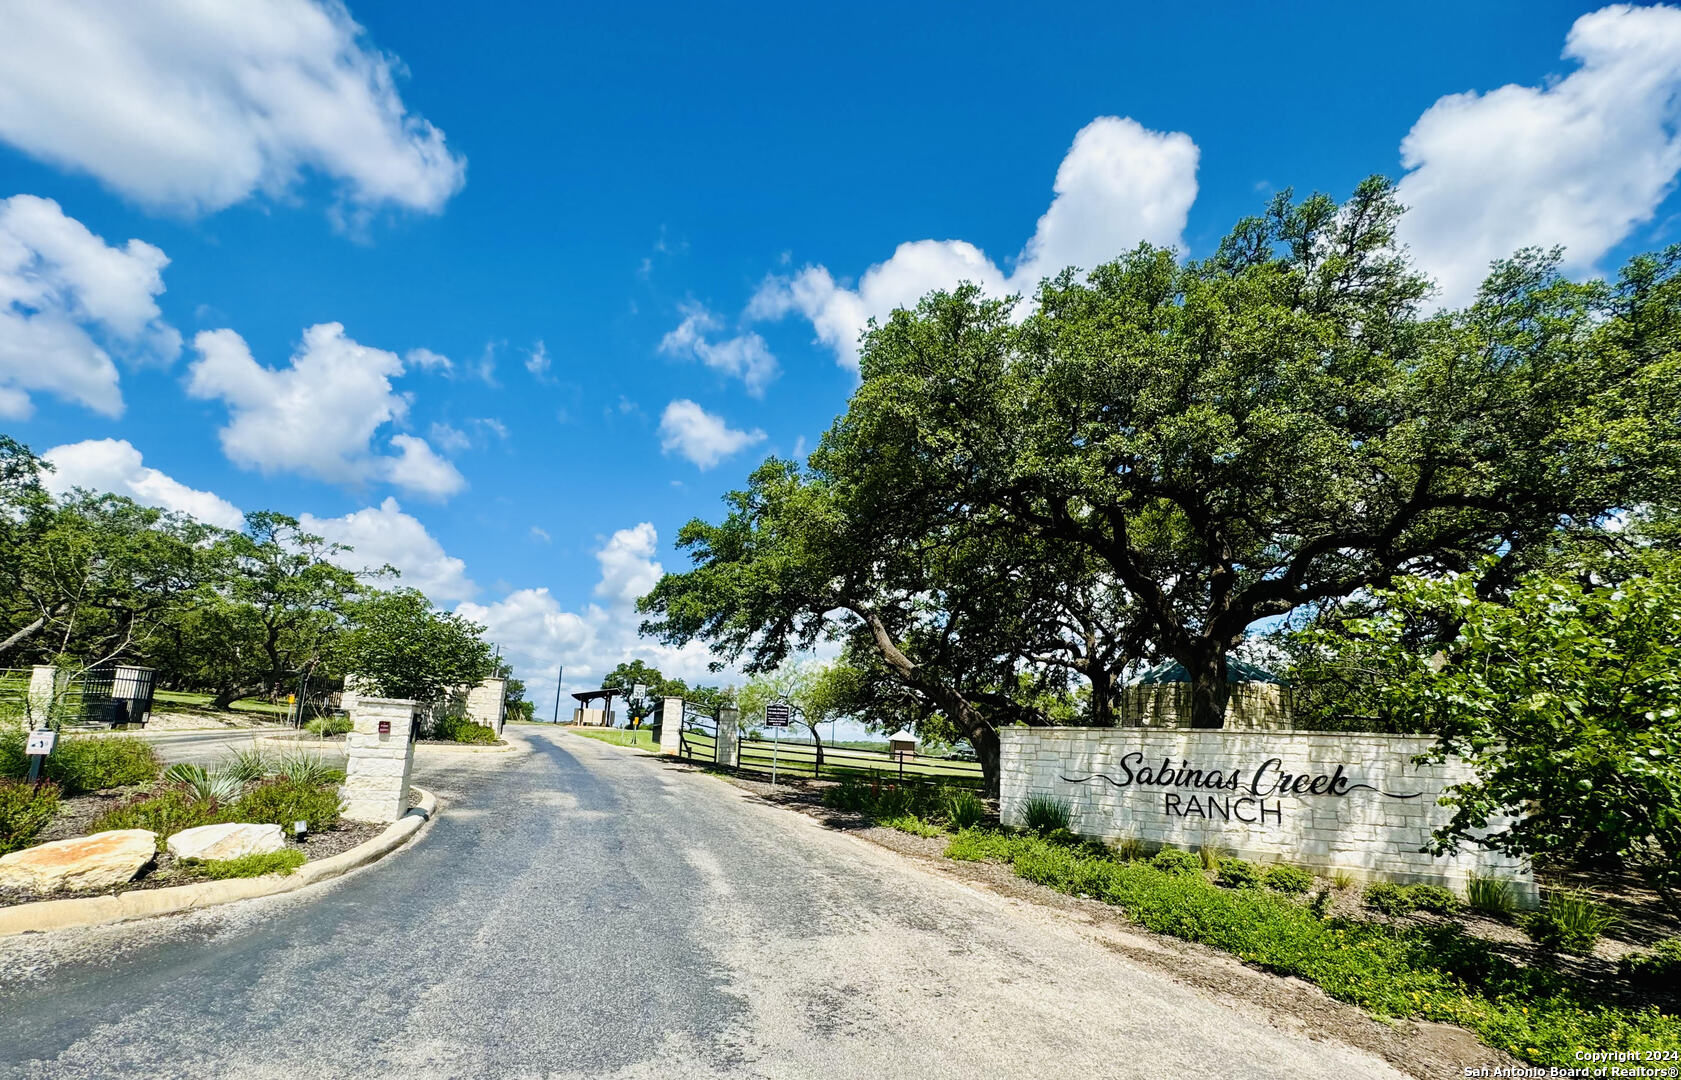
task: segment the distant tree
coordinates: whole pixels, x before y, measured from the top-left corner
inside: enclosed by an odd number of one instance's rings
[[[766,704],[783,699],[795,707],[794,718],[806,728],[814,742],[816,767],[820,770],[824,760],[824,746],[820,732],[820,725],[855,716],[859,693],[860,672],[844,664],[787,663],[777,670],[751,677],[740,691],[739,699],[743,722],[751,726],[762,722]]]
[[[424,595],[414,588],[372,592],[349,608],[349,627],[339,657],[345,671],[367,681],[377,695],[428,702],[439,701],[450,688],[476,685],[497,670],[491,647],[482,639],[483,628],[457,614],[435,609]]]

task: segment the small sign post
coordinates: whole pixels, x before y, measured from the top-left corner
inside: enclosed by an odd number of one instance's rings
[[[49,729],[30,730],[26,742],[26,754],[29,759],[28,778],[33,781],[39,781],[44,758],[51,754],[56,744],[57,732]]]
[[[773,728],[773,773],[772,782],[774,787],[777,781],[777,772],[780,731],[790,724],[792,716],[792,705],[784,699],[767,703],[765,707],[765,726]]]

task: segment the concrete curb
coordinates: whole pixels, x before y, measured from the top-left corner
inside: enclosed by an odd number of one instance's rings
[[[0,936],[106,924],[194,910],[251,898],[289,892],[332,879],[380,859],[408,841],[436,811],[436,797],[416,787],[421,802],[377,836],[343,853],[306,863],[290,875],[211,881],[151,890],[137,890],[115,895],[40,901],[0,908]]]

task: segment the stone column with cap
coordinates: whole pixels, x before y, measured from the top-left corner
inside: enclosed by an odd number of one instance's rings
[[[660,754],[678,757],[681,747],[681,735],[683,722],[684,700],[680,697],[667,697],[662,700],[661,707]]]
[[[346,778],[341,790],[344,818],[355,821],[379,823],[396,821],[408,811],[414,745],[412,733],[417,720],[417,703],[409,699],[389,699],[360,696],[351,711],[352,731],[347,734]]]
[[[724,705],[719,710],[718,715],[715,760],[716,764],[734,769],[738,763],[740,718],[739,709],[733,705]]]

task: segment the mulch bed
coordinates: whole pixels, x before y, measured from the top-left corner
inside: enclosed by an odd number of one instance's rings
[[[104,813],[130,802],[157,794],[164,788],[159,784],[146,784],[64,798],[55,817],[35,840],[36,844],[88,835],[93,822]],[[101,890],[58,891],[50,894],[0,887],[0,907],[49,899],[60,899],[119,894],[135,890],[163,888],[209,880],[199,868],[184,866],[173,856],[162,852],[132,881]],[[308,835],[301,846],[288,834],[287,847],[300,847],[310,861],[317,861],[351,849],[381,833],[387,825],[342,821],[332,829]],[[411,796],[411,806],[418,801],[418,796]]]

